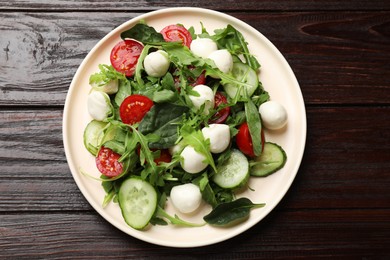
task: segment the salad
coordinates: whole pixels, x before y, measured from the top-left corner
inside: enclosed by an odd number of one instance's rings
[[[102,204],[104,208],[110,202],[118,203],[126,223],[133,228],[141,230],[150,225],[161,225],[172,224],[191,227],[202,226],[206,224],[221,226],[228,225],[245,219],[253,208],[264,207],[264,203],[253,202],[247,198],[237,198],[235,193],[243,189],[251,189],[247,186],[249,178],[265,177],[281,169],[287,160],[286,154],[281,146],[265,139],[264,128],[271,130],[283,128],[287,121],[287,112],[281,104],[272,100],[258,78],[260,63],[250,52],[242,34],[230,25],[210,33],[203,25],[200,33],[196,34],[193,27],[187,28],[179,24],[168,25],[159,32],[142,21],[133,27],[121,33],[121,40],[111,49],[110,64],[100,64],[97,72],[89,76],[91,89],[87,101],[88,111],[92,119],[84,131],[84,146],[95,159],[97,171],[102,175],[98,178],[106,194]],[[184,215],[194,213],[204,201],[213,208],[205,217],[203,223],[193,223],[167,213],[164,208],[169,198],[176,210]]]

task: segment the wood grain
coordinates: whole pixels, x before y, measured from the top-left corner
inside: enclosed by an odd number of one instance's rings
[[[301,11],[308,10],[325,10],[329,11],[336,10],[380,10],[390,10],[390,5],[388,2],[379,0],[370,1],[364,0],[337,0],[321,1],[299,0],[290,1],[286,0],[275,1],[265,0],[246,0],[242,1],[228,0],[217,0],[213,1],[201,0],[196,1],[182,0],[177,1],[173,0],[156,0],[152,1],[144,0],[116,1],[96,0],[68,1],[64,0],[44,1],[38,1],[30,0],[24,1],[20,0],[12,1],[0,0],[0,9],[7,10],[59,10],[64,11],[68,10],[99,11],[115,10],[120,11],[149,10],[155,10],[168,7],[199,7],[217,10],[228,10],[267,11],[272,11],[297,10]]]
[[[390,78],[385,76],[390,69],[390,12],[371,13],[363,12],[354,13],[344,12],[333,13],[311,12],[307,13],[280,13],[276,14],[262,13],[236,13],[232,15],[246,22],[257,29],[270,39],[287,59],[298,78],[306,104],[389,104]],[[0,34],[5,36],[0,39],[0,106],[16,105],[54,106],[63,105],[69,85],[80,63],[96,43],[115,27],[137,15],[137,13],[67,13],[8,13],[2,14],[2,25],[0,25]]]
[[[242,234],[222,243],[199,248],[182,249],[178,248],[174,249],[156,246],[140,241],[118,230],[100,217],[93,214],[84,213],[50,214],[16,214],[0,215],[1,228],[0,233],[3,243],[0,244],[0,258],[57,258],[112,259],[124,256],[128,259],[152,258],[165,259],[196,259],[256,259],[314,257],[327,258],[331,257],[336,258],[348,255],[351,258],[386,259],[389,242],[387,238],[389,231],[388,218],[389,212],[385,210],[366,211],[362,210],[316,210],[312,211],[290,211],[284,212],[274,211],[258,224]],[[355,230],[360,230],[357,236]]]

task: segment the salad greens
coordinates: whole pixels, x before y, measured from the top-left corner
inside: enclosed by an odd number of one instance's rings
[[[258,106],[270,98],[258,80],[257,75],[260,65],[256,57],[249,52],[248,46],[242,34],[229,24],[226,28],[214,30],[214,34],[210,35],[202,24],[202,33],[196,36],[194,28],[188,28],[192,38],[208,38],[217,43],[218,49],[226,49],[232,54],[234,63],[241,71],[229,73],[223,73],[212,60],[200,58],[180,42],[166,42],[162,34],[142,21],[138,24],[120,34],[122,39],[133,39],[143,44],[143,49],[138,59],[133,77],[128,77],[114,69],[111,65],[101,64],[98,72],[90,76],[90,83],[95,91],[101,91],[108,93],[113,111],[113,115],[102,121],[93,120],[85,130],[84,137],[85,146],[95,158],[102,147],[108,148],[120,156],[116,160],[123,168],[119,175],[109,177],[102,174],[99,179],[106,194],[103,203],[103,208],[111,202],[118,203],[118,194],[121,207],[126,220],[134,209],[127,204],[128,194],[138,194],[136,200],[139,206],[149,199],[146,194],[151,188],[157,192],[158,204],[153,211],[153,215],[144,223],[138,221],[135,228],[143,228],[144,224],[163,225],[168,223],[186,226],[200,226],[205,223],[189,223],[176,216],[170,216],[164,209],[170,191],[174,186],[187,183],[192,183],[198,186],[203,198],[213,209],[203,220],[212,225],[226,225],[249,217],[250,209],[262,207],[266,204],[255,204],[246,198],[235,199],[235,189],[226,189],[219,187],[211,178],[218,173],[218,166],[228,163],[234,146],[234,139],[241,124],[247,122],[253,145],[254,155],[261,156],[264,142],[261,138],[262,126]],[[229,146],[224,152],[217,154],[210,153],[210,140],[204,137],[201,128],[209,125],[215,115],[228,107],[230,112],[225,123],[228,125],[231,138]],[[190,97],[196,97],[200,94],[193,90],[192,80],[199,78],[203,73],[213,93],[222,92],[227,98],[227,102],[218,104],[207,113],[200,113],[201,109],[196,109]],[[153,101],[153,105],[140,122],[130,125],[122,122],[119,109],[126,98],[134,94],[145,96]],[[167,53],[171,64],[170,68],[164,76],[157,78],[146,75],[143,62],[148,54],[160,49]],[[187,172],[180,166],[184,159],[179,154],[186,146],[190,146],[205,158],[203,162],[209,166],[195,175]],[[177,147],[179,152],[173,153],[169,161],[158,161],[163,155],[164,150]],[[106,92],[104,86],[117,81],[116,91]],[[243,156],[244,160],[248,160],[250,165],[255,164],[256,159]],[[143,187],[136,191],[137,183],[142,183]],[[142,205],[135,209],[142,212]],[[254,77],[247,73],[255,73]],[[121,186],[126,186],[126,191]]]

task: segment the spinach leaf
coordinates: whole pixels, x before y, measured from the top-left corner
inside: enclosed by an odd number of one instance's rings
[[[170,90],[162,89],[164,90],[154,92],[153,95],[152,99],[155,103],[159,103],[174,102],[178,100],[179,96],[176,92]]]
[[[121,33],[121,37],[123,40],[127,38],[135,39],[136,40],[145,43],[157,43],[164,42],[164,37],[153,28],[143,23],[138,23],[133,27],[128,30],[124,31]]]
[[[264,207],[265,205],[264,203],[260,204],[256,204],[252,203],[252,201],[247,198],[240,198],[232,202],[224,203],[220,204],[213,209],[209,214],[204,217],[204,220],[211,225],[221,226],[233,223],[231,222],[242,220],[243,218],[248,217],[251,209],[256,208]]]
[[[120,80],[118,86],[118,91],[115,95],[114,99],[115,103],[118,107],[120,106],[124,99],[132,94],[132,91],[130,81],[126,80]]]
[[[250,98],[245,104],[245,113],[248,126],[250,135],[252,139],[253,148],[255,156],[259,156],[262,152],[262,140],[261,135],[262,127],[261,123],[260,116],[256,107]]]
[[[165,149],[170,147],[174,145],[178,138],[177,127],[178,129],[178,123],[181,122],[183,115],[187,113],[189,109],[184,106],[175,105],[170,103],[158,103],[153,106],[149,112],[145,115],[143,119],[138,126],[138,130],[144,135],[152,133],[161,137],[157,142],[149,142],[149,148]]]

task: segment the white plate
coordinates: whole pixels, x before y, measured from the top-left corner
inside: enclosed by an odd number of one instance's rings
[[[235,18],[225,14],[205,9],[195,8],[170,8],[144,14],[126,22],[112,31],[99,42],[90,52],[77,70],[69,89],[65,104],[63,120],[63,135],[65,151],[69,166],[74,179],[82,193],[96,211],[114,226],[132,236],[144,241],[155,244],[173,247],[194,247],[208,245],[223,241],[233,237],[249,229],[263,219],[281,200],[291,185],[297,173],[304,151],[306,136],[306,116],[303,98],[297,81],[291,69],[285,59],[272,43],[254,28]],[[223,28],[228,24],[232,25],[242,33],[249,44],[250,51],[257,56],[262,66],[259,76],[265,89],[270,93],[272,100],[277,100],[285,106],[288,112],[288,126],[282,131],[273,132],[265,131],[266,139],[280,144],[286,151],[288,159],[284,168],[276,173],[265,178],[251,178],[249,185],[254,191],[247,191],[238,195],[250,198],[255,203],[266,203],[266,207],[252,210],[249,219],[238,225],[226,228],[220,228],[208,226],[197,228],[184,228],[171,225],[165,226],[153,226],[144,231],[135,230],[126,225],[121,215],[118,205],[113,203],[104,209],[101,205],[105,194],[99,182],[81,174],[79,168],[98,177],[94,159],[83,146],[83,132],[86,125],[91,119],[86,108],[87,95],[90,90],[88,82],[90,75],[98,70],[98,64],[110,64],[109,57],[111,49],[120,39],[120,33],[138,23],[142,18],[149,25],[155,27],[157,31],[168,25],[180,23],[187,27],[194,26],[196,33],[200,33],[201,28],[200,21],[211,34],[214,29]],[[202,222],[202,217],[211,209],[205,205],[200,211],[191,216],[179,215],[183,219],[196,222]],[[174,210],[168,205],[167,211],[173,214]]]

